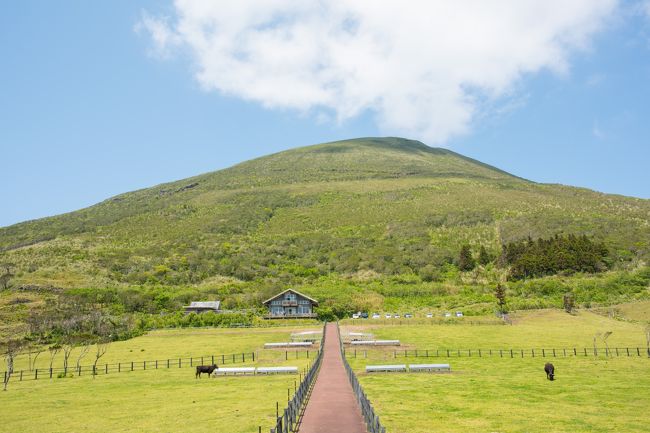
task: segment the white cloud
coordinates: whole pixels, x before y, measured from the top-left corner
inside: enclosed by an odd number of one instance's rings
[[[617,6],[619,0],[457,0],[405,0],[401,1],[353,0],[312,1],[306,0],[243,0],[223,2],[208,0],[176,0],[174,20],[145,16],[139,25],[149,31],[157,51],[188,50],[195,63],[195,76],[204,89],[259,102],[266,107],[295,109],[303,112],[330,113],[341,122],[368,110],[374,112],[381,131],[427,140],[430,144],[443,142],[452,136],[466,132],[484,107],[492,107],[499,98],[508,98],[519,79],[526,74],[548,69],[561,74],[567,72],[570,56],[576,50],[588,48],[591,37],[603,27],[605,19]]]

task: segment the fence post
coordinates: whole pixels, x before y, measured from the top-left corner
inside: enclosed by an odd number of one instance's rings
[[[52,378],[53,374],[53,370],[54,369],[50,368],[50,372],[49,377]]]
[[[545,357],[545,349],[542,349],[542,356]]]
[[[37,380],[38,378],[38,368],[36,368],[35,371],[35,375],[34,379]]]
[[[108,374],[108,364],[105,364],[105,374]]]
[[[222,364],[225,364],[225,356],[226,355],[222,354]]]
[[[131,362],[131,371],[135,370],[134,369],[134,362]]]
[[[155,369],[158,369],[158,360],[156,360],[155,363]]]
[[[121,372],[121,363],[118,363],[118,373]]]

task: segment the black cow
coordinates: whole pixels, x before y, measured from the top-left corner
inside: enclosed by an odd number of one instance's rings
[[[218,369],[218,366],[215,364],[211,365],[204,366],[206,365],[198,366],[196,368],[196,373],[195,378],[200,378],[202,373],[206,373],[210,376],[214,371]]]
[[[546,363],[544,367],[544,372],[545,370],[548,379],[552,381],[554,380],[554,373],[555,369],[553,364],[551,363]]]

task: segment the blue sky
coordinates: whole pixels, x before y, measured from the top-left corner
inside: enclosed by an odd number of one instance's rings
[[[203,22],[182,22],[194,12],[169,3],[122,1],[9,2],[0,15],[0,146],[2,162],[0,173],[1,226],[79,209],[120,193],[223,168],[257,156],[304,145],[361,136],[398,135],[421,139],[427,144],[446,147],[534,181],[566,184],[650,199],[650,14],[644,14],[645,3],[603,1],[602,8],[587,16],[579,8],[560,22],[550,20],[541,31],[565,42],[559,56],[546,45],[524,45],[523,54],[512,61],[497,49],[482,61],[451,59],[449,70],[420,59],[431,48],[432,56],[441,55],[449,44],[462,54],[469,36],[448,34],[448,41],[422,47],[413,59],[403,46],[412,46],[410,39],[390,46],[387,67],[368,72],[376,59],[368,58],[366,63],[350,63],[356,52],[341,60],[330,54],[332,64],[322,66],[336,93],[319,92],[320,68],[303,89],[299,78],[292,90],[281,87],[310,66],[309,52],[293,66],[274,69],[272,57],[262,62],[238,62],[231,77],[219,62],[233,61],[230,53],[218,52],[197,42],[192,25],[201,30]],[[361,54],[375,49],[361,32],[381,31],[383,17],[349,9],[340,0],[328,18],[335,24],[342,14],[352,14],[354,34],[329,40],[313,39],[319,50],[336,52],[342,39]],[[405,63],[429,72],[387,91],[385,83],[396,79],[389,62]],[[214,40],[240,40],[260,28],[257,21],[243,21],[235,34],[215,34]],[[293,38],[274,47],[292,63]],[[320,19],[322,11],[305,10],[297,13],[296,21]],[[238,46],[231,50],[244,59],[265,46],[257,42],[241,54]],[[583,25],[583,33],[567,35],[567,23]],[[347,79],[348,67],[360,69],[358,83]],[[495,57],[514,67],[492,70]],[[312,41],[295,22],[290,31]],[[261,67],[272,80],[256,82]],[[518,29],[518,18],[498,26]],[[415,95],[429,92],[442,95],[433,99]],[[238,76],[252,76],[252,82],[238,83]],[[491,79],[469,72],[479,68]],[[378,77],[375,87],[365,84]],[[410,16],[400,18],[408,25]]]

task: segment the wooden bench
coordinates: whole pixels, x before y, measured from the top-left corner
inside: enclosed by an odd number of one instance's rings
[[[379,372],[407,372],[407,366],[402,364],[400,365],[366,365],[366,373]]]
[[[357,346],[369,345],[380,346],[385,346],[394,345],[399,346],[400,344],[400,340],[358,340],[356,341],[351,341],[350,345]]]
[[[449,364],[409,364],[409,372],[450,372],[451,368]]]
[[[298,374],[298,367],[292,366],[286,367],[257,367],[256,374]]]
[[[254,367],[241,367],[237,368],[233,367],[223,367],[214,371],[213,376],[224,375],[254,375],[256,368]]]
[[[310,341],[304,341],[302,342],[287,342],[269,343],[265,343],[264,346],[265,349],[270,348],[297,347],[312,347],[314,342]]]

